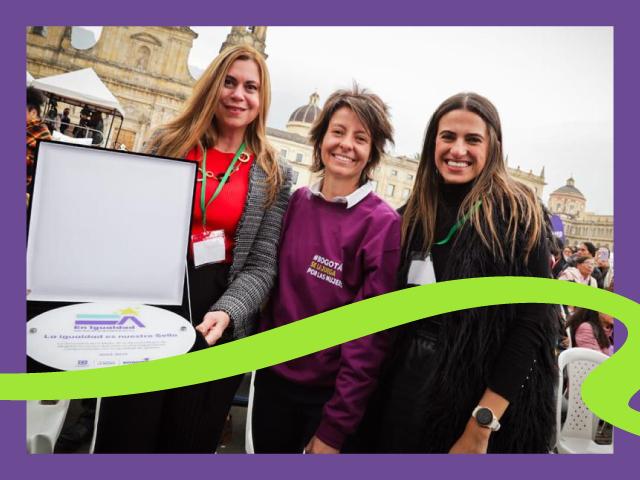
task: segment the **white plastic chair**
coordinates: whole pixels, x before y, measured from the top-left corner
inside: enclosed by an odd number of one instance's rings
[[[559,454],[571,453],[600,454],[613,453],[613,445],[598,445],[594,440],[598,419],[585,405],[581,396],[581,389],[583,381],[594,368],[609,357],[600,352],[585,348],[575,347],[561,352],[558,359],[559,373],[559,379],[557,401],[557,432],[556,447]],[[568,381],[568,405],[565,422],[561,425],[561,409],[563,398],[563,369],[567,367]]]
[[[36,454],[43,453],[53,453],[54,447],[63,425],[69,405],[69,400],[56,400],[52,401],[41,400],[37,401],[27,401],[27,452]]]
[[[95,415],[94,420],[94,425],[93,434],[90,446],[89,453],[92,454],[94,453],[95,445],[97,436],[99,416],[100,415],[101,399],[102,398],[97,398]]]
[[[251,374],[250,385],[246,418],[245,431],[245,450],[247,454],[255,454],[254,449],[252,433],[252,414],[254,394],[254,383],[256,371],[252,371]]]

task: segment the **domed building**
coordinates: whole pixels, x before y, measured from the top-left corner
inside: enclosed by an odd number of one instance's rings
[[[30,72],[38,77],[91,66],[112,91],[128,113],[119,140],[131,151],[142,151],[144,141],[155,128],[175,117],[191,93],[194,81],[187,65],[189,52],[197,34],[188,27],[104,27],[100,38],[91,49],[80,51],[70,46],[71,27],[32,27],[27,33],[27,65]],[[267,128],[267,134],[279,157],[289,163],[294,171],[294,188],[311,185],[319,176],[311,172],[312,148],[308,139],[310,128],[321,111],[320,94],[313,92],[306,103],[293,110],[284,129]],[[414,183],[419,161],[417,157],[384,155],[374,174],[374,186],[376,193],[396,208],[403,205],[408,198]],[[233,26],[220,50],[232,45],[250,44],[259,50],[265,57],[267,26]],[[540,175],[508,167],[509,173],[515,178],[530,186],[541,196],[544,185],[544,168]],[[116,47],[126,45],[125,49]]]
[[[308,136],[310,128],[320,112],[320,109],[318,105],[319,95],[315,91],[310,97],[308,104],[299,107],[293,111],[289,118],[286,128],[288,132],[295,133],[305,136]]]
[[[605,246],[613,251],[613,215],[601,215],[586,211],[586,198],[576,186],[574,178],[570,177],[565,185],[557,189],[550,194],[548,205],[551,213],[559,216],[564,223],[565,245],[574,246],[586,241],[590,241],[598,247]]]
[[[141,151],[145,140],[154,128],[174,118],[182,109],[185,99],[190,96],[195,81],[188,68],[188,57],[197,33],[188,27],[142,26],[104,26],[98,40],[88,48],[77,48],[72,41],[73,31],[79,27],[59,26],[45,27],[30,27],[27,31],[27,70],[36,78],[65,73],[91,67],[125,110],[125,117],[117,143],[124,145],[130,151]],[[80,113],[80,107],[71,107],[71,117],[76,123]]]
[[[319,103],[319,95],[314,92],[309,99],[309,103],[296,108],[291,114],[287,123],[285,130],[267,127],[267,136],[270,142],[277,152],[280,160],[287,161],[293,170],[294,189],[310,185],[316,180],[317,176],[311,172],[312,156],[313,149],[309,141],[309,132],[313,123],[320,112]]]
[[[577,216],[585,210],[586,204],[586,199],[582,193],[575,186],[575,180],[571,176],[565,185],[557,189],[550,194],[549,207],[554,213],[567,215],[568,216]]]

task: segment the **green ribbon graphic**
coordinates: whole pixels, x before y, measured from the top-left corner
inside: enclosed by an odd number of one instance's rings
[[[640,305],[629,299],[606,291],[578,284],[548,279],[521,277],[492,277],[450,281],[398,291],[349,305],[302,320],[289,325],[210,349],[164,359],[124,366],[90,370],[49,373],[17,374],[0,374],[0,400],[57,399],[114,396],[174,388],[223,378],[280,363],[367,335],[419,319],[454,311],[492,305],[518,303],[543,303],[576,305],[612,315],[626,325],[628,336],[625,344],[609,359],[594,370],[583,383],[582,393],[584,401],[597,416],[626,431],[640,436],[640,412],[629,407],[629,401],[640,388],[640,378],[637,374],[637,367],[640,363],[639,329]]]

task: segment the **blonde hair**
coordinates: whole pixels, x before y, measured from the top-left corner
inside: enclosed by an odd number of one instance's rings
[[[269,144],[266,135],[266,121],[271,99],[271,90],[268,70],[265,61],[258,51],[248,45],[239,45],[227,49],[215,58],[194,86],[192,94],[186,103],[182,112],[173,120],[157,129],[152,136],[145,150],[159,155],[183,159],[189,151],[197,146],[207,149],[216,146],[219,133],[216,126],[215,113],[228,71],[235,61],[253,61],[258,68],[260,80],[259,94],[260,98],[257,118],[246,128],[245,141],[249,150],[254,153],[257,163],[267,174],[267,207],[275,201],[283,180],[281,171],[272,148]]]
[[[488,131],[488,148],[486,165],[473,181],[473,186],[462,203],[458,212],[458,218],[462,218],[466,213],[471,212],[470,221],[482,242],[496,257],[504,259],[514,259],[516,255],[516,237],[520,228],[527,232],[524,253],[525,261],[544,233],[544,219],[541,205],[532,190],[509,176],[505,166],[502,149],[502,135],[499,115],[493,104],[486,98],[474,93],[460,93],[444,101],[433,114],[428,125],[415,184],[405,209],[402,228],[403,243],[408,242],[412,229],[422,227],[425,241],[423,247],[426,252],[434,242],[434,238],[440,179],[435,163],[435,143],[440,120],[446,114],[454,110],[464,110],[472,112],[482,118]],[[498,232],[494,216],[495,212],[507,220],[506,237]],[[481,200],[480,209],[472,207]]]

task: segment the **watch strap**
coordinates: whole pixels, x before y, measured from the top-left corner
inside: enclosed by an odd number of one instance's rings
[[[493,412],[490,408],[479,405],[474,408],[472,413],[472,417],[477,421],[478,425],[484,428],[487,428],[495,432],[499,430],[501,426],[497,418]],[[491,423],[482,423],[478,420],[477,415],[480,410],[486,410],[490,412],[492,416]]]

